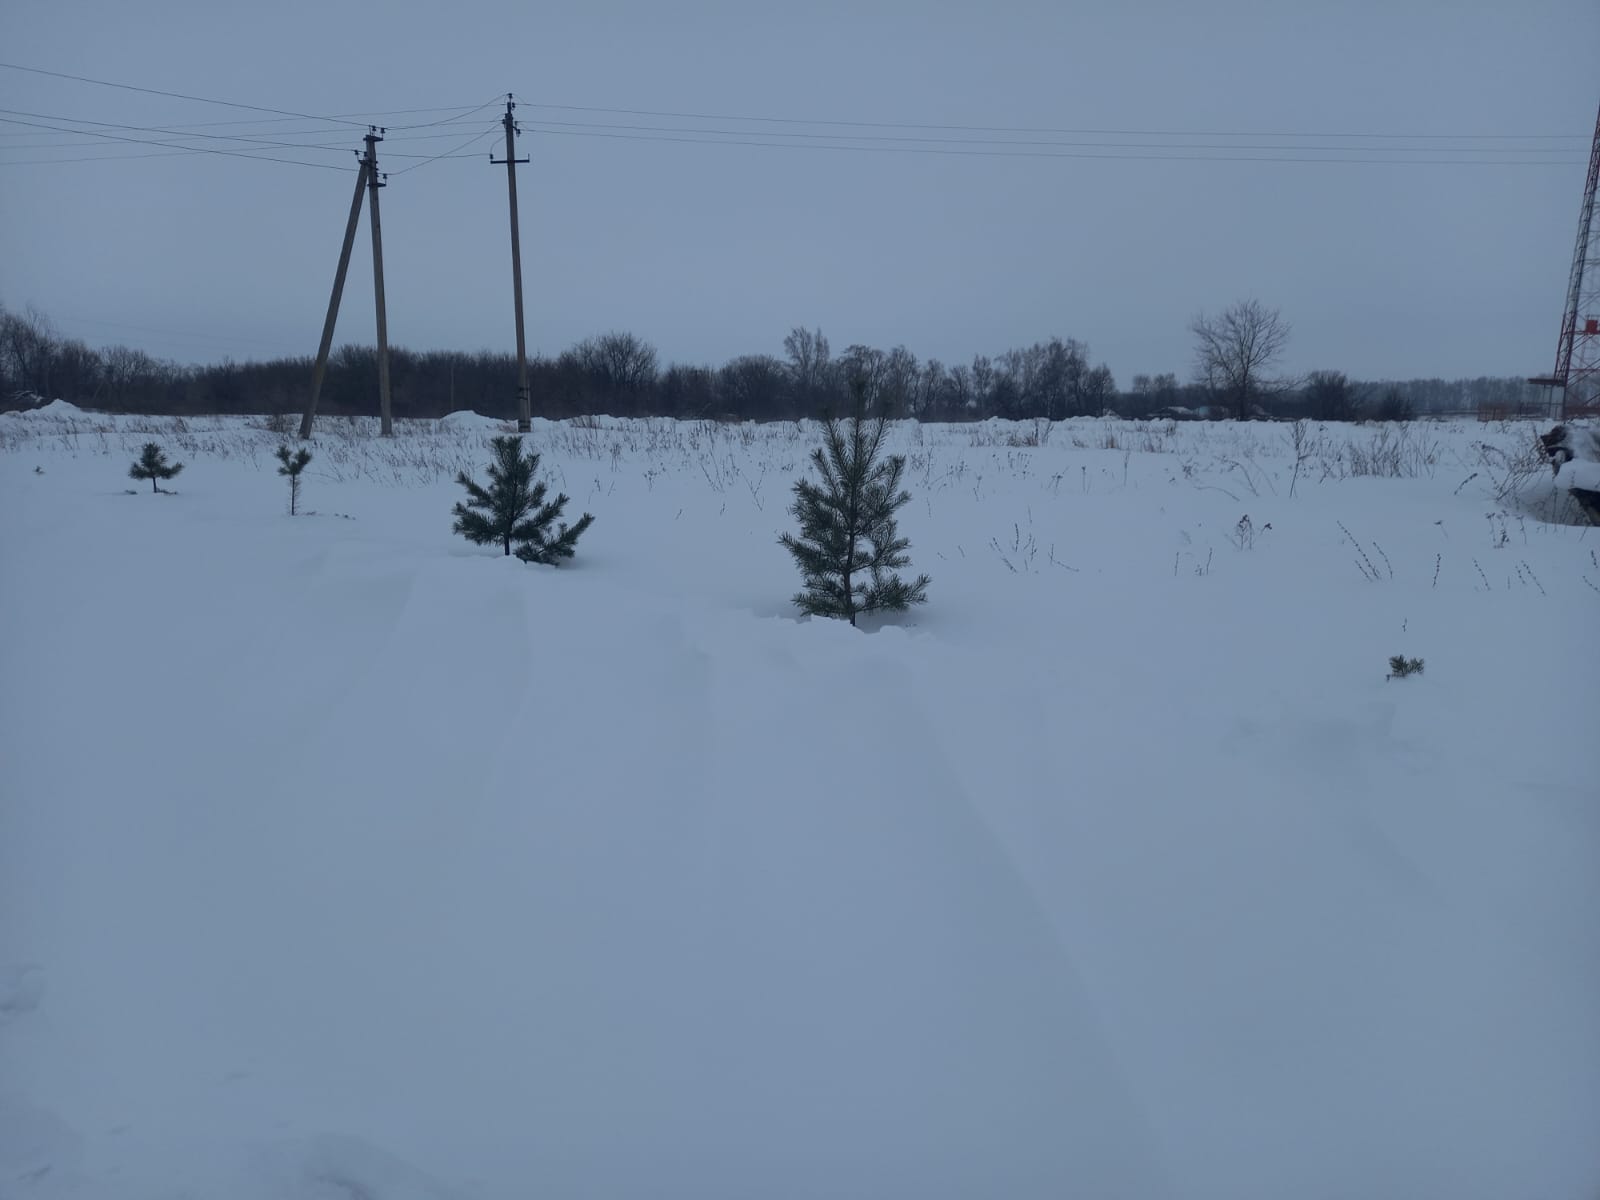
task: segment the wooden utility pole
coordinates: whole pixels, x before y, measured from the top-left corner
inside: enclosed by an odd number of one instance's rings
[[[366,144],[365,165],[369,200],[374,279],[375,310],[378,359],[381,436],[392,436],[393,432],[381,232],[378,192],[384,183],[378,169],[375,146],[383,139],[378,128],[369,126],[369,132],[364,138]]]
[[[518,206],[515,166],[530,160],[516,158],[515,138],[518,130],[514,117],[514,97],[508,93],[503,123],[507,157],[502,161],[507,167],[510,216],[510,227],[518,372],[518,431],[524,433],[531,431],[531,405],[526,358]],[[497,164],[501,161],[491,156],[491,162]]]
[[[358,175],[315,365],[308,403],[299,428],[299,436],[302,440],[310,438],[318,405],[355,235],[359,220],[361,204],[367,181],[367,165],[363,159]]]

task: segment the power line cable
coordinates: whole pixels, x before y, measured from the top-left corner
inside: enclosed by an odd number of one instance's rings
[[[502,97],[497,95],[484,103],[468,109],[456,116],[433,121],[402,125],[391,125],[386,127],[386,132],[393,133],[402,133],[407,130],[427,128],[447,124],[464,121],[480,112],[502,103]]]
[[[61,142],[21,147],[0,148],[0,153],[22,151],[31,153],[41,150],[104,147],[109,151],[125,146],[142,145],[168,147],[151,153],[101,153],[68,157],[0,158],[0,166],[68,164],[90,162],[117,162],[148,158],[178,157],[197,152],[228,153],[211,147],[189,146],[177,141],[120,137],[98,131],[83,133],[88,140],[66,143]],[[500,128],[496,121],[483,131],[439,154],[425,155],[389,150],[385,158],[420,159],[416,166],[453,157],[480,157],[456,153]],[[352,147],[337,143],[312,144],[300,143],[259,142],[264,145],[313,150],[327,150],[343,153],[355,153]],[[290,161],[259,154],[240,152],[240,156],[266,161]],[[457,136],[454,132],[417,135],[418,139]],[[321,166],[326,164],[301,162],[297,165]],[[392,174],[402,174],[415,167],[406,167]],[[11,121],[6,117],[0,117],[0,122]]]
[[[891,122],[850,119],[822,119],[657,110],[521,101],[525,108],[665,118],[834,127],[1081,136],[1283,138],[1329,138],[1401,140],[1586,140],[1588,135],[1535,133],[1415,133],[1146,129],[1102,129],[1029,126],[991,126],[953,123]],[[122,83],[0,61],[0,68],[118,89],[295,118],[360,125],[373,123],[346,115],[310,114]],[[500,102],[499,95],[479,106],[461,106],[461,119]],[[447,118],[393,129],[422,128],[453,119]],[[449,111],[442,108],[409,111]]]
[[[94,130],[64,130],[70,133],[79,133],[84,136],[113,138],[117,135],[101,133],[105,129],[119,129],[124,131],[167,135],[170,131],[163,127],[133,125],[0,108],[0,114],[96,126]],[[202,139],[209,141],[240,142],[277,148],[302,149],[322,149],[350,151],[351,147],[341,145],[296,143],[245,135],[232,135],[190,133],[175,135],[184,140]],[[179,147],[180,141],[156,141],[152,139],[140,139],[149,144]],[[22,125],[29,122],[15,122]]]
[[[1575,137],[1567,134],[1418,134],[1327,132],[1267,133],[1236,131],[1070,129],[1038,126],[991,126],[731,115],[525,102],[527,108],[701,121],[712,120],[842,129],[921,130],[969,133],[1053,135],[1253,139],[1257,144],[1056,142],[934,137],[901,133],[855,134],[809,130],[755,137],[754,131],[547,120],[533,131],[553,135],[599,137],[611,139],[778,148],[956,156],[1353,164],[1538,166],[1570,164],[1568,159],[1529,159],[1526,155],[1559,153],[1565,148],[1551,145],[1351,146],[1260,145],[1263,138],[1478,142],[1551,141]],[[139,126],[36,114],[18,114],[97,127],[104,145],[106,140],[310,166],[327,166],[233,149],[184,145],[196,139],[291,149],[341,151],[338,145],[288,142],[249,134],[180,133],[175,126]],[[137,92],[274,114],[281,118],[358,125],[362,122],[133,85],[2,62],[0,68]],[[450,114],[434,120],[396,127],[397,132],[460,123],[498,102],[498,97],[474,107],[420,110]],[[1524,157],[1456,159],[1339,156],[1449,153]],[[423,159],[401,172],[455,156],[485,135],[479,133],[452,150]],[[102,132],[105,128],[159,134],[182,141],[120,137]],[[91,132],[13,120],[17,124],[77,136],[89,136]],[[69,159],[13,160],[13,165]],[[1227,153],[1170,153],[1195,150]]]
[[[333,170],[344,172],[349,169],[326,163],[318,163],[208,146],[185,146],[174,143],[150,139],[123,137],[113,134],[101,134],[108,139],[143,146],[160,146],[188,153],[200,153],[236,157],[254,160]],[[10,118],[3,118],[10,123],[52,130],[59,133],[71,134],[78,132],[69,128]]]
[[[1161,154],[1116,153],[1100,154],[1077,151],[1054,153],[1045,151],[973,150],[919,146],[893,146],[782,142],[748,139],[716,138],[694,138],[681,136],[620,133],[551,128],[528,124],[528,132],[558,136],[603,138],[619,140],[669,142],[695,145],[756,147],[797,150],[842,151],[865,153],[1011,158],[1041,158],[1125,161],[1182,161],[1236,163],[1289,163],[1355,165],[1571,166],[1578,159],[1548,160],[1431,159],[1295,157],[1281,155]]]
[[[453,157],[480,157],[476,155],[464,155],[459,152],[489,136],[501,128],[500,122],[496,121],[493,125],[458,145],[446,151],[423,159],[399,170],[388,173],[396,176],[405,174],[437,161]],[[407,155],[390,153],[387,157],[413,157]]]
[[[304,119],[359,126],[373,123],[340,116],[331,116],[280,109],[196,95],[121,83],[68,73],[52,71],[5,62],[0,62],[2,68],[105,87],[246,110],[269,113],[285,118]],[[498,103],[499,95],[475,106],[460,106],[456,115],[434,121],[395,126],[396,131],[428,127],[465,119]],[[416,111],[442,111],[437,109]]]
[[[54,149],[78,149],[100,145],[112,146],[117,143],[95,140],[99,135],[92,131],[83,131],[81,140],[70,142],[31,143],[6,146],[0,146],[0,154],[15,152],[31,152]],[[420,141],[458,137],[459,130],[440,132],[402,135],[398,140],[400,144],[408,144],[412,141]],[[298,143],[272,143],[306,148],[355,149],[348,142]],[[324,128],[313,131],[287,131],[279,136],[292,136],[297,132],[327,136],[329,131]],[[41,131],[9,136],[47,137],[52,135]],[[181,140],[200,135],[174,133],[175,137]],[[394,157],[393,151],[385,157]],[[4,132],[0,130],[0,136],[7,136]],[[152,128],[152,132],[163,132]]]
[[[1271,131],[1099,129],[869,121],[737,115],[539,103],[519,100],[519,106],[530,108],[678,119],[737,121],[755,123],[863,128],[1081,136],[1151,136],[1261,138],[1351,138],[1433,140],[1564,140],[1587,141],[1589,135],[1567,134],[1443,134]]]
[[[963,138],[915,135],[796,133],[772,133],[764,136],[816,141],[931,144],[1145,150],[1205,150],[1330,153],[1337,152],[1384,154],[1406,153],[1548,154],[1562,152],[1560,148],[1383,146],[1338,145],[1316,146],[1289,144],[1258,144],[1129,142],[1029,140],[985,138]],[[540,125],[580,129],[614,130],[655,133],[680,133],[735,137],[749,136],[750,131],[689,126],[670,126],[541,120]]]
[[[0,68],[134,92],[240,109],[274,114],[280,116],[357,125],[368,124],[363,122],[268,107],[103,80],[69,73],[53,71],[6,62],[0,62]]]
[[[162,128],[181,134],[191,130],[218,128],[229,126],[277,126],[302,119],[295,117],[255,118],[200,122],[163,123]],[[400,109],[381,112],[334,114],[340,119],[359,119],[363,125],[377,124],[382,125],[388,117],[418,113],[477,111],[469,106],[458,106]],[[325,123],[308,130],[283,130],[274,128],[244,129],[246,133],[254,132],[269,133],[279,136],[289,136],[300,133],[323,135],[330,131],[325,128],[326,118],[312,118]],[[413,128],[423,128],[440,122],[426,122],[415,126],[388,125],[389,131],[398,133]],[[452,136],[448,132],[441,134],[403,134],[416,137]],[[18,133],[0,135],[10,137],[35,137],[44,135]],[[498,98],[478,108],[491,107],[499,102]],[[463,118],[453,117],[447,120],[458,120]]]
[[[682,136],[673,132],[607,132],[603,127],[555,128],[529,123],[528,132],[555,136],[695,145],[886,154],[912,154],[967,157],[1070,159],[1096,161],[1151,161],[1288,164],[1529,167],[1582,165],[1577,158],[1516,158],[1425,159],[1386,157],[1348,157],[1348,152],[1332,148],[1293,155],[1273,151],[1251,153],[1256,147],[1226,147],[1241,153],[1133,153],[1149,147],[1135,146],[1109,153],[1086,152],[1101,143],[1087,143],[1083,148],[1061,151],[1007,148],[1027,144],[1007,141],[962,143],[984,147],[980,149],[922,145],[866,145],[812,141],[777,141],[726,136],[715,131],[705,131],[708,136]],[[125,137],[0,117],[0,121],[134,145],[166,147],[159,153],[0,160],[0,166],[43,165],[176,156],[193,153],[207,153],[338,170],[334,165],[157,139]],[[424,158],[395,150],[388,157],[421,159],[416,163],[391,174],[399,175],[428,163],[455,158],[480,158],[459,152],[495,130],[499,122],[444,152]],[[324,149],[344,152],[340,146],[261,142],[296,149]],[[1383,151],[1360,148],[1362,152],[1396,154],[1405,150]],[[1502,153],[1533,154],[1538,150],[1507,150]],[[1043,146],[1068,145],[1064,143],[1038,143]],[[107,145],[103,140],[82,144]]]
[[[185,157],[193,151],[175,150],[115,155],[80,156],[67,158],[60,157],[29,159],[0,159],[0,167],[27,165],[60,165],[76,163],[106,163],[151,158]]]

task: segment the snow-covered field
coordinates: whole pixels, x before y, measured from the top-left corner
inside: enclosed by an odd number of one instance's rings
[[[494,423],[465,414],[381,440],[343,420],[323,422],[297,518],[259,421],[95,417],[59,404],[0,424],[0,1196],[342,1200],[556,1197],[1594,1198],[1600,1180],[1600,740],[1595,733],[1600,532],[1548,520],[1565,502],[1531,454],[1534,425],[1312,428],[1298,468],[1287,425],[994,424],[897,429],[914,499],[901,516],[931,601],[900,623],[864,630],[791,616],[798,575],[776,540],[815,429],[608,421],[536,426],[545,472],[597,521],[567,568],[526,567],[451,536],[456,469],[481,470]],[[126,479],[126,466],[151,436],[187,466],[164,497]],[[1422,676],[1386,681],[1393,654],[1424,658]]]

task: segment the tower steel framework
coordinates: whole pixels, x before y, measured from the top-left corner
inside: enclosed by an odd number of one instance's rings
[[[1597,184],[1600,179],[1600,114],[1597,114],[1595,133],[1591,151],[1554,371],[1550,376],[1533,382],[1545,383],[1558,391],[1560,419],[1600,416],[1600,229],[1594,221]]]

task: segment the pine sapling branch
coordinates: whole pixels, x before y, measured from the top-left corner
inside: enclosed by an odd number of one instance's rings
[[[1385,677],[1389,680],[1423,674],[1424,660],[1420,658],[1408,658],[1402,655],[1397,655],[1389,657],[1389,674]]]

